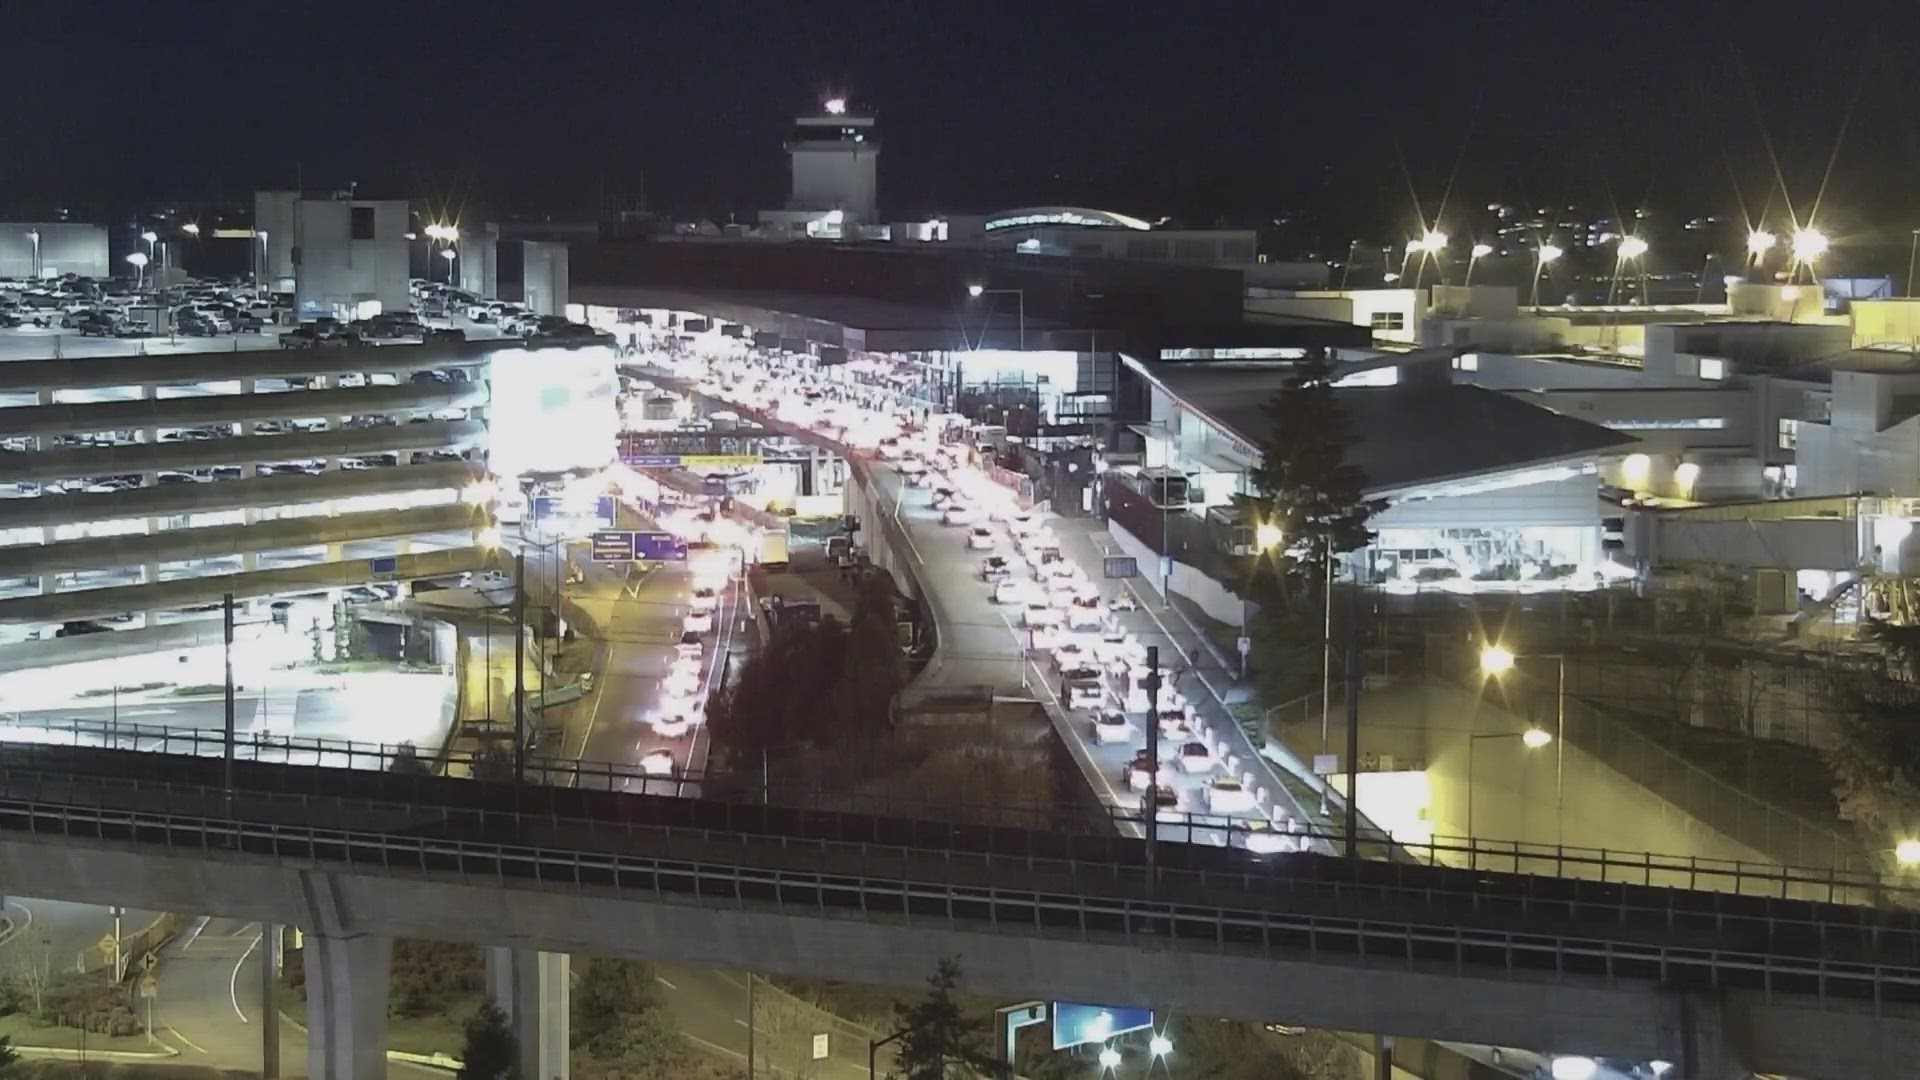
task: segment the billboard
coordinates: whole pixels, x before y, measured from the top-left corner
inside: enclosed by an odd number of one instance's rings
[[[1052,1043],[1055,1050],[1091,1043],[1100,1043],[1120,1034],[1152,1027],[1154,1020],[1153,1011],[1146,1009],[1064,1002],[1054,1002],[1052,1008]]]

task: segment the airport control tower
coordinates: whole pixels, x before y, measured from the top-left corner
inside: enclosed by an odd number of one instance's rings
[[[796,117],[786,148],[789,156],[792,182],[787,209],[797,211],[842,211],[846,217],[858,220],[870,217],[876,206],[876,167],[880,150],[873,116],[851,114],[845,97],[833,97],[824,101],[820,113]]]

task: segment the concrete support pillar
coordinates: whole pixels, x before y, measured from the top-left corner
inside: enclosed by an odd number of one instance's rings
[[[1376,1034],[1374,1038],[1374,1080],[1392,1080],[1394,1070],[1393,1061],[1394,1036]]]
[[[373,935],[329,935],[316,932],[305,935],[304,959],[308,997],[308,1076],[313,1080],[382,1080],[386,1075],[387,1004],[392,939]]]
[[[39,594],[44,595],[51,595],[58,591],[57,582],[57,575],[51,574],[39,574],[38,579]]]
[[[240,392],[244,394],[252,394],[256,392],[256,388],[257,380],[253,377],[243,377],[239,380],[240,386]]]
[[[507,1014],[520,1049],[520,1075],[528,1080],[569,1080],[570,957],[566,954],[518,948],[496,947],[487,949],[486,974],[489,997]]]
[[[261,923],[262,939],[259,947],[262,994],[261,998],[262,1080],[278,1080],[281,1074],[279,1012],[274,997],[274,988],[280,972],[281,950],[281,927],[273,923]]]
[[[152,584],[160,581],[160,564],[156,562],[148,562],[142,564],[140,568],[140,584]]]
[[[336,541],[327,543],[325,559],[329,562],[340,562],[345,560],[344,543]]]
[[[1739,1063],[1743,1056],[1738,1046],[1738,1033],[1730,1029],[1728,1010],[1724,1000],[1711,995],[1685,993],[1678,1000],[1678,1027],[1681,1073],[1690,1080],[1746,1080],[1752,1073]]]
[[[242,570],[248,572],[254,571],[259,569],[259,552],[249,551],[242,553]]]

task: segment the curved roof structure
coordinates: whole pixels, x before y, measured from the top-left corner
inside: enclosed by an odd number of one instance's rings
[[[984,224],[984,229],[989,232],[1010,228],[1060,225],[1090,228],[1120,228],[1141,231],[1151,229],[1150,224],[1140,219],[1113,212],[1081,207],[1049,206],[1015,209],[991,216]]]

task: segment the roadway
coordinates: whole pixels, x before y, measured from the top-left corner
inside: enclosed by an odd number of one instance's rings
[[[770,426],[863,458],[879,507],[900,527],[913,567],[939,628],[939,646],[915,685],[923,687],[991,687],[997,695],[1039,697],[1096,797],[1111,808],[1138,809],[1142,797],[1128,789],[1122,775],[1153,725],[1142,711],[1128,710],[1134,735],[1123,742],[1099,744],[1091,737],[1091,713],[1068,708],[1056,690],[1058,679],[1047,654],[1029,650],[1026,632],[1009,615],[1018,608],[995,603],[979,571],[984,557],[995,553],[1021,564],[1005,526],[992,525],[993,549],[969,549],[966,527],[945,525],[931,504],[932,488],[910,488],[894,466],[820,435],[809,421],[813,414],[798,391],[805,389],[887,398],[885,392],[869,389],[852,391],[787,371],[782,395],[770,402],[726,391],[717,379],[694,380],[698,366],[681,362],[672,369],[648,366],[649,377],[684,392],[699,394],[755,416]],[[1199,724],[1195,735],[1212,750],[1203,766],[1188,771],[1173,762],[1186,739],[1162,740],[1163,785],[1176,791],[1182,813],[1252,823],[1276,819],[1304,823],[1312,820],[1241,730],[1214,689],[1195,678],[1184,684]],[[1161,701],[1169,701],[1186,660],[1172,633],[1130,582],[1115,587],[1102,579],[1096,522],[1034,511],[1032,518],[1058,535],[1062,555],[1104,588],[1108,621],[1142,645],[1158,645],[1167,682]],[[997,486],[979,471],[963,464],[948,474],[983,516],[990,507],[1007,514],[1017,509],[1012,492]],[[1262,796],[1254,808],[1214,814],[1207,799],[1214,780],[1230,775],[1252,781],[1244,786]],[[1161,827],[1160,838],[1175,842],[1228,843],[1227,830],[1194,827],[1190,818]],[[887,542],[878,523],[870,523],[862,537],[869,546]],[[922,403],[893,395],[892,406],[909,417]],[[1109,678],[1107,708],[1125,705]],[[1122,595],[1132,602],[1133,611],[1113,610]],[[757,374],[770,377],[772,369],[761,366]]]

